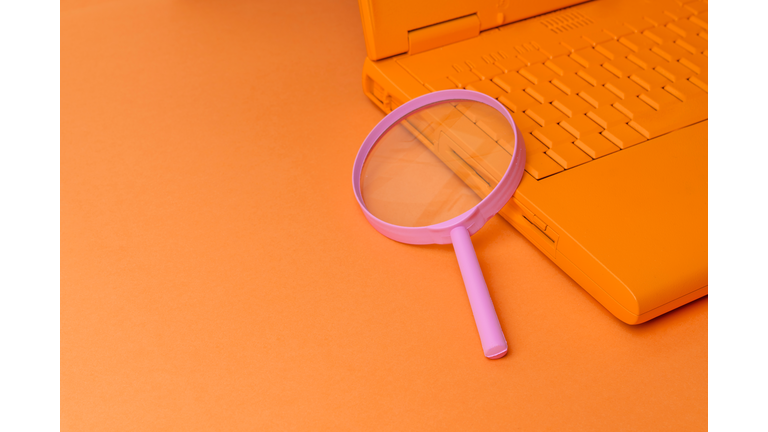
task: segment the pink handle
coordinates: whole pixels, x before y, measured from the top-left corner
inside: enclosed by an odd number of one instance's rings
[[[502,358],[507,352],[508,346],[499,322],[475,253],[468,230],[461,225],[451,230],[450,234],[467,292],[485,356],[491,359]]]

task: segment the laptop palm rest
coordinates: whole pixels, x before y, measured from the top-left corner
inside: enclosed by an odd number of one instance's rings
[[[708,121],[704,121],[539,181],[526,175],[516,195],[537,204],[537,213],[558,232],[557,253],[591,275],[597,284],[632,314],[640,315],[706,286],[708,282],[708,242],[707,173]]]

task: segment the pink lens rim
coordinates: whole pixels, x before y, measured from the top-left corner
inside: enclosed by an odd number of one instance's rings
[[[525,144],[520,132],[508,111],[497,100],[478,92],[467,90],[445,90],[427,94],[416,98],[398,107],[381,120],[367,136],[357,154],[353,168],[353,188],[357,201],[370,224],[383,235],[395,241],[411,244],[451,244],[450,231],[460,225],[468,230],[470,235],[475,233],[509,201],[520,183],[524,171],[525,161]],[[462,214],[447,221],[434,225],[419,227],[406,227],[390,224],[379,219],[368,211],[363,200],[360,180],[364,163],[369,153],[379,138],[405,115],[428,105],[449,100],[465,100],[483,103],[496,109],[510,122],[515,132],[515,139],[512,157],[509,167],[495,188],[478,205]]]

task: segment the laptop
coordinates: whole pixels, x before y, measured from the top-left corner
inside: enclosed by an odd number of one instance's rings
[[[599,0],[588,2],[549,0],[526,2],[519,0],[440,1],[430,0],[359,0],[367,52],[363,68],[363,92],[386,113],[409,100],[434,91],[461,88],[477,91],[495,98],[509,110],[525,142],[527,160],[521,186],[499,214],[616,317],[627,324],[640,324],[708,294],[707,148],[708,144],[708,10],[706,1],[670,0]],[[467,157],[460,176],[469,185],[496,183],[499,170],[489,168],[494,162]],[[472,155],[472,143],[437,139],[425,133],[422,141],[439,154]],[[509,144],[483,122],[469,116],[487,145],[497,145],[510,151]]]

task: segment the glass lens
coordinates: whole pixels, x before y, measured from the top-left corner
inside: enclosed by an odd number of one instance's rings
[[[415,227],[434,225],[458,216],[475,206],[492,191],[509,167],[514,146],[514,129],[504,116],[494,108],[480,102],[461,100],[439,102],[423,107],[404,116],[379,138],[367,156],[361,174],[361,190],[365,207],[378,219],[398,226]]]

